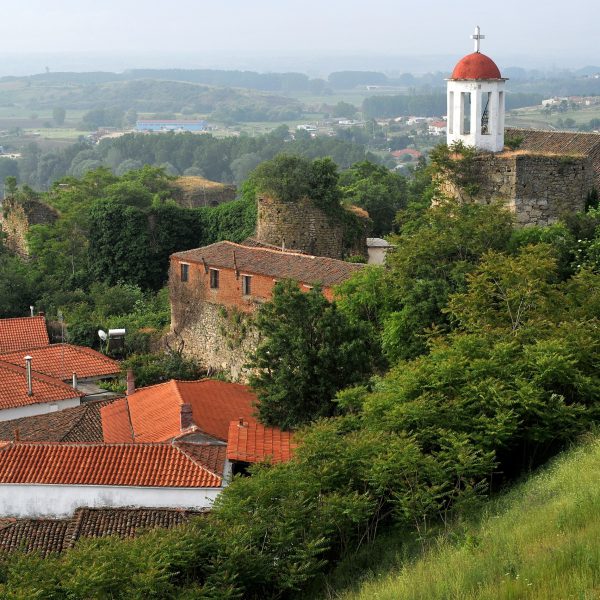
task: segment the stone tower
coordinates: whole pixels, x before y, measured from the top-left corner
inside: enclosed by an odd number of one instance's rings
[[[507,79],[502,77],[499,69],[492,59],[480,52],[480,42],[485,36],[481,35],[478,25],[472,38],[475,42],[475,52],[463,57],[457,64],[447,82],[447,145],[461,140],[465,145],[492,152],[501,152],[504,147],[505,96],[504,85]]]

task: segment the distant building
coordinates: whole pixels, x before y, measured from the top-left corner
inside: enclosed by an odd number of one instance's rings
[[[200,132],[208,130],[208,123],[203,120],[173,120],[168,119],[164,120],[138,120],[136,123],[136,131],[156,132],[175,131]]]
[[[409,157],[413,160],[418,160],[422,156],[422,152],[418,151],[419,150],[408,148],[397,150],[390,153],[395,158],[399,160],[406,160],[405,157]]]
[[[439,136],[446,135],[447,129],[447,125],[446,121],[440,120],[436,120],[429,123],[428,128],[431,135]]]

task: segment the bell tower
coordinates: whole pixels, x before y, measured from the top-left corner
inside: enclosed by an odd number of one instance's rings
[[[447,144],[451,146],[452,142],[461,141],[466,145],[493,152],[501,152],[504,146],[505,96],[504,86],[507,79],[502,77],[499,69],[493,60],[480,52],[480,42],[484,38],[478,25],[471,37],[474,41],[475,51],[462,58],[457,64],[447,82]]]

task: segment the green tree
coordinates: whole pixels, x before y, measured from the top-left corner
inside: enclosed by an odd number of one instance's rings
[[[256,325],[264,340],[250,359],[250,367],[255,370],[249,379],[260,400],[258,408],[260,418],[265,424],[278,426],[286,429],[294,428],[320,417],[332,415],[335,408],[333,400],[337,390],[358,382],[371,372],[371,356],[366,328],[350,320],[322,295],[320,288],[316,287],[304,294],[294,281],[284,281],[275,286],[272,300],[261,307],[256,318]]]
[[[354,164],[350,169],[343,172],[340,179],[343,199],[348,202],[359,206],[367,210],[373,223],[373,235],[378,236],[386,235],[392,231],[396,214],[401,209],[406,208],[407,196],[407,187],[405,178],[391,172],[386,168],[367,161]]]
[[[55,125],[60,126],[64,124],[66,116],[66,111],[64,107],[55,107],[52,112],[53,121]]]
[[[333,116],[339,118],[339,117],[346,118],[352,118],[356,115],[357,107],[352,104],[343,101],[339,101],[333,108],[332,113]]]

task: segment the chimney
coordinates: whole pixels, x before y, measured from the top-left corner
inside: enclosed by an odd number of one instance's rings
[[[243,417],[239,417],[238,426],[239,427],[246,427],[247,425],[244,421]]]
[[[28,355],[26,357],[25,355],[26,370],[27,388],[27,392],[28,396],[33,396],[32,379],[32,367],[31,369],[32,361],[32,357]]]
[[[127,390],[126,392],[127,396],[132,395],[135,391],[135,381],[134,374],[132,369],[128,369],[127,372]]]
[[[182,404],[180,412],[180,421],[181,431],[184,431],[190,428],[194,425],[192,411],[192,406],[189,404]]]
[[[34,317],[34,306],[32,305],[30,305],[30,316],[33,317]]]
[[[73,390],[77,390],[78,386],[78,380],[76,372],[73,372],[72,377],[72,387],[75,389]]]
[[[14,441],[20,441],[20,432],[19,428],[15,428],[14,431]]]

